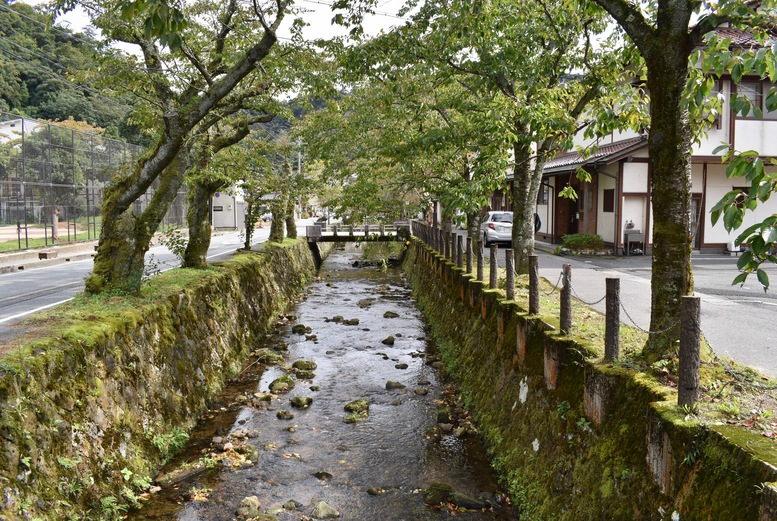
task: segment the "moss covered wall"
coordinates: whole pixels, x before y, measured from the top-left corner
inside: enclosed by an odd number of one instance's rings
[[[776,467],[757,458],[746,446],[758,440],[739,440],[737,434],[703,428],[678,413],[674,391],[659,385],[645,375],[620,367],[598,363],[587,349],[562,336],[539,317],[531,317],[515,303],[501,300],[501,294],[474,280],[415,238],[403,264],[422,310],[427,317],[449,374],[456,380],[490,450],[494,466],[504,480],[513,501],[521,507],[522,519],[564,520],[701,519],[709,520],[774,519]]]
[[[188,288],[173,288],[166,297],[139,309],[124,311],[109,322],[82,323],[57,337],[40,337],[19,351],[29,353],[17,370],[0,372],[0,485],[4,496],[0,519],[113,519],[159,468],[170,445],[178,444],[222,387],[226,378],[239,372],[256,339],[265,334],[313,276],[315,266],[305,241],[265,248],[263,253],[243,253],[207,272]]]

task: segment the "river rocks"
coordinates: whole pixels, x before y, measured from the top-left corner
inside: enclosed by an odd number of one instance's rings
[[[385,494],[386,492],[383,488],[379,487],[372,487],[366,490],[367,494],[374,496],[379,496]]]
[[[431,506],[435,506],[444,503],[449,503],[453,499],[454,491],[452,487],[449,484],[440,482],[434,482],[423,491],[424,499],[424,503]]]
[[[389,319],[394,318],[398,318],[399,316],[399,314],[395,312],[391,311],[386,311],[383,316],[385,318]]]
[[[321,390],[320,386],[316,385],[310,386],[310,391],[315,392],[317,392]]]
[[[296,360],[292,365],[293,368],[298,369],[312,371],[316,369],[318,365],[314,362],[309,360]]]
[[[348,412],[356,413],[360,413],[367,414],[369,409],[369,404],[368,400],[362,399],[359,399],[351,401],[344,406],[344,410]]]
[[[259,509],[261,505],[259,500],[257,496],[250,496],[243,499],[240,503],[240,505],[236,512],[237,516],[242,519],[248,519],[253,518],[260,515],[261,513]]]
[[[330,473],[325,471],[318,471],[314,473],[313,472],[313,476],[322,481],[327,481],[333,477],[334,476]]]
[[[453,424],[447,423],[439,423],[438,426],[442,432],[447,434],[452,432],[454,427]]]
[[[423,396],[427,395],[429,391],[427,388],[415,388],[414,391],[416,395]]]
[[[293,326],[292,325],[291,331],[296,334],[303,335],[308,334],[312,332],[312,328],[308,327],[303,324],[297,324]]]
[[[286,409],[282,409],[277,411],[276,416],[278,419],[283,420],[291,420],[294,418],[294,414],[290,411]]]
[[[270,393],[266,393],[258,392],[253,395],[255,400],[262,402],[266,402],[268,403],[272,401],[273,395]]]
[[[440,370],[444,369],[444,365],[443,362],[439,361],[434,361],[436,362],[432,362],[431,367],[433,367],[435,369]]]
[[[303,409],[307,409],[313,403],[313,399],[309,397],[303,397],[297,396],[292,398],[290,402],[291,406],[296,408]]]
[[[310,515],[315,519],[331,519],[340,517],[340,513],[325,502],[321,500],[314,508]]]
[[[338,323],[342,323],[344,319],[344,317],[338,315],[331,318],[325,318],[325,322],[331,322]]]
[[[385,345],[393,346],[395,343],[395,338],[394,336],[390,336],[381,341]]]
[[[454,491],[450,502],[460,508],[472,510],[481,510],[488,507],[486,503],[479,499],[474,498],[465,494],[455,491]]]
[[[288,375],[284,375],[277,378],[271,382],[269,387],[271,392],[277,394],[281,393],[285,393],[291,390],[295,386],[294,378]]]
[[[282,505],[283,510],[290,511],[297,511],[301,506],[302,508],[303,504],[297,501],[293,500],[290,500],[285,503]]]
[[[417,382],[419,386],[426,386],[431,385],[431,381],[430,381],[427,379],[422,379]]]
[[[360,321],[356,318],[352,318],[354,319],[348,319],[343,321],[343,324],[346,325],[358,325]]]
[[[403,370],[408,368],[408,364],[404,363],[398,363],[400,364],[396,364],[395,367],[397,369]]]
[[[311,380],[315,378],[315,374],[313,371],[305,370],[298,370],[296,373],[297,378],[301,380]]]
[[[369,308],[376,300],[376,298],[372,297],[368,297],[370,298],[365,298],[360,300],[357,302],[357,306],[363,309]]]
[[[366,419],[368,415],[369,405],[369,401],[362,399],[358,399],[350,402],[344,406],[344,410],[349,413],[344,417],[343,421],[346,423],[357,423],[358,421]]]
[[[267,348],[263,348],[254,352],[254,355],[259,362],[268,365],[275,365],[280,363],[284,360],[284,356],[274,350]]]
[[[401,382],[391,381],[387,381],[385,388],[388,390],[392,390],[405,389],[406,385],[402,384]]]
[[[450,420],[449,410],[446,408],[438,408],[437,413],[437,423],[448,423]]]

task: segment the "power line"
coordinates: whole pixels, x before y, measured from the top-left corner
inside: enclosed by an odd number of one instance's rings
[[[411,21],[410,19],[394,14],[386,12],[378,11],[371,11],[370,14],[388,17],[398,19],[405,21]],[[304,2],[309,3],[323,5],[327,6],[332,7],[334,4],[320,0],[303,0]]]

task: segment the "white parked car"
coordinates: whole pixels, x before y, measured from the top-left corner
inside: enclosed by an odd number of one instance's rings
[[[480,227],[481,235],[485,246],[488,247],[495,242],[504,242],[511,245],[512,239],[512,233],[513,213],[509,211],[490,211],[485,217]]]

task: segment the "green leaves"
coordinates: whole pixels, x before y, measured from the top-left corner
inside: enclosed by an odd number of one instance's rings
[[[120,16],[124,21],[130,22],[139,18],[143,19],[143,28],[144,36],[149,39],[158,39],[161,44],[173,51],[179,50],[183,42],[182,34],[189,24],[179,6],[172,5],[166,0],[131,0],[120,3]]]

